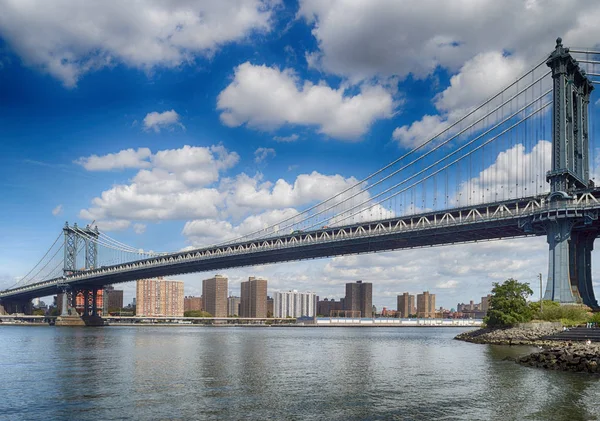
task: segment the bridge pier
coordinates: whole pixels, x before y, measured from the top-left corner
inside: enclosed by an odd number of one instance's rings
[[[63,309],[61,314],[56,321],[56,326],[104,326],[104,320],[97,314],[97,289],[84,288],[79,290],[71,290],[63,295]],[[83,297],[83,303],[80,304],[81,314],[77,311],[77,296],[80,292]]]
[[[547,202],[558,209],[565,209],[567,202],[577,198],[577,193],[594,187],[594,183],[590,181],[589,160],[589,142],[588,119],[590,96],[594,86],[576,61],[562,44],[562,38],[557,38],[555,49],[545,63],[551,69],[553,82],[552,149],[551,170],[545,176],[551,187]],[[549,247],[549,260],[547,284],[544,299],[570,304],[582,303],[594,308],[599,308],[592,289],[591,266],[591,253],[594,241],[598,234],[598,212],[585,210],[583,214],[567,214],[561,218],[550,212],[544,217],[544,226],[546,230]]]
[[[591,266],[592,268],[591,255],[594,241],[599,234],[595,231],[589,230],[587,231],[576,231],[572,233],[572,238],[570,252],[571,277],[575,280],[579,295],[583,303],[592,308],[598,308],[598,304],[593,290],[592,279],[592,275]]]
[[[576,227],[577,221],[573,219],[552,220],[546,223],[547,241],[549,245],[548,274],[544,299],[566,304],[584,304],[592,308],[598,308],[598,303],[593,290],[591,266],[591,253],[593,249],[593,244],[598,234],[597,229]]]
[[[31,300],[9,300],[5,299],[0,302],[0,314],[12,314],[19,313],[27,315],[31,315],[33,312],[33,306]]]

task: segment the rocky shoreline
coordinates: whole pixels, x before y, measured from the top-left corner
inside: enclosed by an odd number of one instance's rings
[[[595,373],[600,374],[600,347],[599,343],[588,344],[582,342],[560,341],[544,339],[544,337],[561,332],[563,329],[560,323],[530,323],[510,328],[502,329],[484,328],[459,334],[454,339],[480,344],[537,346],[543,350],[522,357],[514,358],[515,362],[524,366],[537,367],[552,370],[557,370],[575,372]]]
[[[456,336],[455,339],[473,343],[484,344],[509,345],[526,345],[547,347],[556,346],[557,342],[541,339],[546,336],[561,332],[563,328],[560,323],[529,323],[510,328],[496,329],[484,328],[462,333]]]
[[[547,369],[576,372],[600,373],[600,346],[593,344],[588,345],[584,344],[572,344],[570,343],[565,346],[551,348],[515,359],[516,362],[522,365]]]

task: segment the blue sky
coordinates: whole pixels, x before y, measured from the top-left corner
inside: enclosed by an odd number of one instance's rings
[[[562,35],[567,45],[593,46],[600,30],[589,18],[600,15],[600,6],[582,2],[575,12],[561,2],[481,1],[442,6],[426,1],[408,5],[390,1],[280,1],[182,2],[174,5],[154,1],[121,3],[114,1],[92,4],[63,0],[53,3],[0,0],[0,194],[0,288],[8,286],[24,275],[54,241],[65,221],[85,224],[95,219],[112,237],[137,248],[172,251],[217,240],[209,225],[240,233],[251,216],[270,223],[290,209],[301,210],[373,172],[499,89],[552,50],[555,36]],[[323,296],[340,298],[345,282],[361,279],[374,282],[374,304],[395,308],[396,293],[429,290],[438,294],[438,304],[447,307],[485,295],[493,282],[512,277],[532,281],[547,265],[545,240],[539,238],[522,240],[321,260],[224,271],[234,294],[239,294],[239,282],[254,274],[268,278],[270,291],[290,289],[312,290]],[[185,276],[187,294],[201,294],[201,280],[212,273]],[[525,258],[515,247],[533,250]],[[133,297],[133,285],[125,285],[128,297]],[[480,264],[493,255],[494,263]]]

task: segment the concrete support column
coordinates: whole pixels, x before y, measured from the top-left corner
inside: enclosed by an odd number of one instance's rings
[[[549,245],[549,263],[546,290],[543,299],[555,301],[562,303],[577,303],[576,297],[573,294],[571,286],[570,273],[570,246],[569,241],[571,237],[571,230],[573,226],[573,222],[567,219],[562,220],[549,221],[546,227],[547,233],[547,241]]]
[[[571,272],[571,279],[576,282],[578,290],[582,303],[592,308],[598,308],[598,304],[593,290],[592,279],[592,270],[591,253],[593,249],[593,243],[597,236],[596,231],[588,231],[578,232],[576,231],[572,233],[571,244],[572,261]]]
[[[68,295],[67,291],[63,291],[62,298],[62,302],[61,306],[62,306],[61,316],[66,316],[69,314],[68,311]]]

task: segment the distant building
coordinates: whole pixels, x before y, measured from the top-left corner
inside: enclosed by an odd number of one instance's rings
[[[436,318],[435,301],[435,294],[430,294],[427,290],[421,294],[417,294],[417,317],[422,318]]]
[[[324,300],[318,300],[317,305],[317,314],[328,317],[332,315],[332,311],[338,312],[343,309],[343,300],[335,301],[335,299],[328,300],[330,299],[325,298]]]
[[[355,312],[360,312],[360,317],[371,318],[373,313],[372,306],[372,283],[364,283],[360,280],[355,283],[346,283],[346,295],[344,300],[345,306],[344,310]]]
[[[103,307],[104,314],[108,314],[109,309],[119,309],[123,308],[123,298],[124,290],[115,290],[113,286],[109,285],[104,287],[104,309]]]
[[[145,279],[136,281],[136,315],[141,316],[174,316],[179,317],[183,316],[184,310],[184,282],[180,281],[170,281],[160,278],[156,279]]]
[[[267,297],[267,317],[274,317],[274,300],[272,297],[268,296]]]
[[[234,296],[229,296],[227,299],[227,309],[228,315],[229,317],[234,316],[239,316],[240,314],[240,297]]]
[[[298,292],[296,289],[291,291],[283,292],[276,292],[274,295],[274,317],[278,318],[293,317],[314,317],[316,308],[316,294],[313,292]]]
[[[490,302],[491,296],[491,294],[489,294],[485,297],[482,297],[481,299],[480,310],[486,314],[489,309]]]
[[[202,297],[189,296],[185,296],[184,299],[184,312],[191,311],[202,311],[203,309],[203,301]]]
[[[411,316],[416,314],[415,307],[415,296],[406,292],[401,295],[398,295],[397,300],[397,307],[398,317],[403,318],[407,318]]]
[[[228,310],[227,305],[228,279],[225,277],[220,275],[216,275],[212,278],[203,280],[203,303],[205,311],[215,317],[227,317]]]
[[[241,283],[240,312],[240,317],[265,318],[267,317],[267,280],[263,279],[258,279],[254,277],[249,277],[249,280]]]

